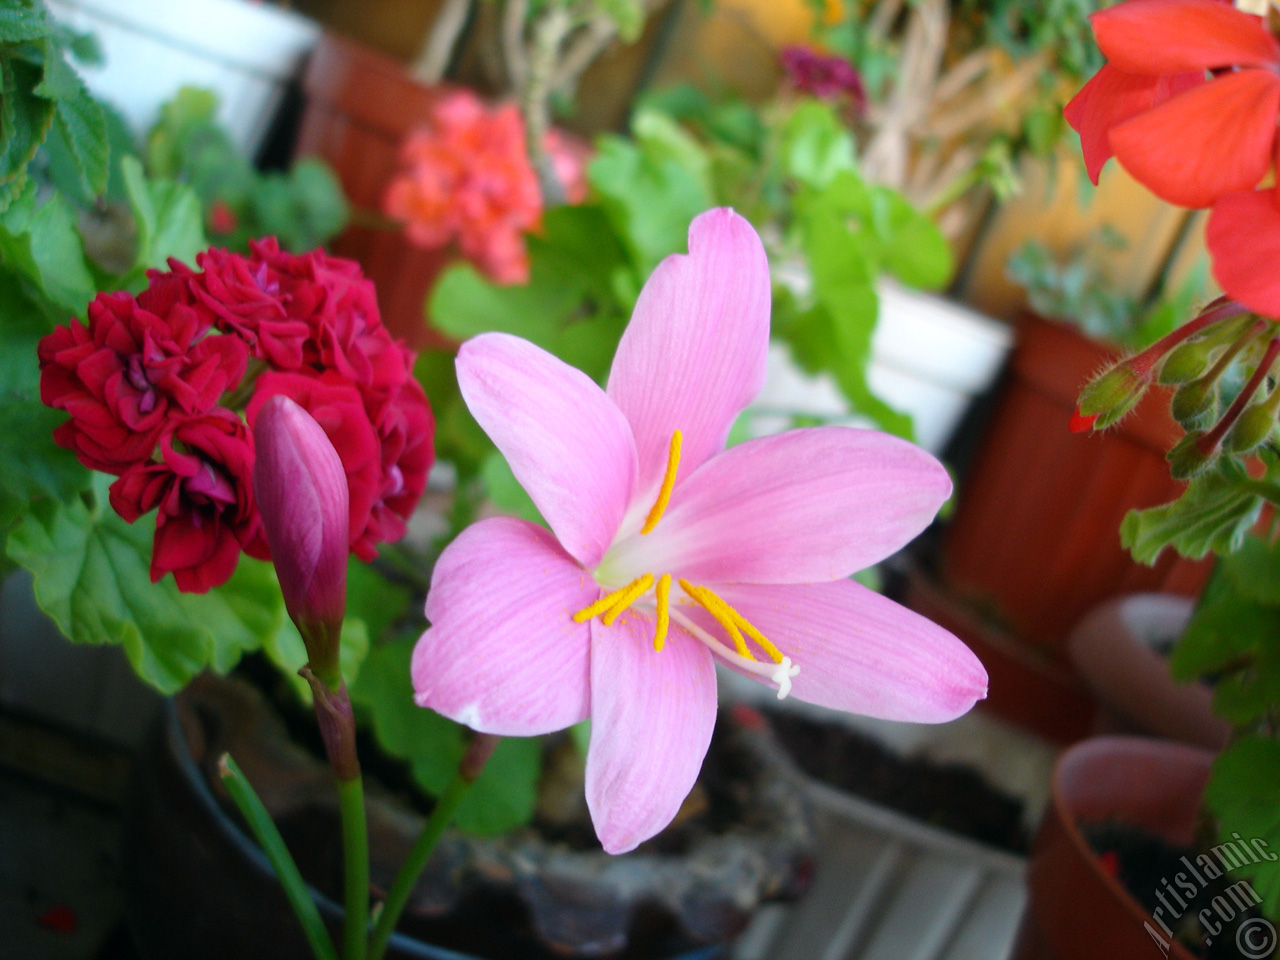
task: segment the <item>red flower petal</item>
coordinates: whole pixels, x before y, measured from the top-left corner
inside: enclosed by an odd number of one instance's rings
[[[78,918],[74,910],[68,905],[59,903],[54,905],[36,917],[37,923],[41,926],[59,933],[74,934],[78,927]]]
[[[1113,127],[1151,109],[1181,92],[1206,82],[1202,72],[1186,72],[1157,76],[1126,73],[1106,63],[1064,108],[1064,117],[1080,135],[1087,171],[1093,183],[1097,184],[1102,167],[1112,155],[1109,134]]]
[[[1090,19],[1099,47],[1113,65],[1128,72],[1154,74],[1232,66],[1264,66],[1280,61],[1280,48],[1260,17],[1245,13],[1217,0],[1128,0],[1092,15]]]
[[[1083,433],[1092,429],[1095,423],[1098,418],[1098,414],[1088,415],[1082,414],[1078,407],[1073,412],[1068,425],[1069,431],[1073,433]]]
[[[1247,70],[1221,77],[1179,95],[1161,105],[1111,129],[1110,144],[1120,164],[1159,197],[1174,204],[1195,208],[1208,206],[1224,194],[1253,188],[1269,168],[1280,102],[1280,77],[1270,71]]]
[[[1213,205],[1206,232],[1207,244],[1212,255],[1214,276],[1226,294],[1255,312],[1273,318],[1280,318],[1280,273],[1275,269],[1280,260],[1280,210],[1276,205],[1275,193],[1268,189],[1233,193],[1222,197]]]

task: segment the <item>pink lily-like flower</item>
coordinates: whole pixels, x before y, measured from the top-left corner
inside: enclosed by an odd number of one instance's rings
[[[609,853],[627,852],[668,825],[693,785],[709,743],[716,713],[716,660],[787,695],[842,710],[893,719],[935,722],[956,718],[986,694],[986,672],[966,646],[941,628],[848,579],[851,574],[893,553],[924,529],[951,491],[947,473],[930,455],[903,441],[874,431],[837,427],[801,429],[724,448],[731,423],[764,386],[771,286],[764,248],[748,223],[728,208],[699,215],[690,228],[689,253],[665,259],[645,285],[615,357],[606,392],[580,372],[524,340],[503,334],[483,334],[462,345],[457,362],[459,385],[472,413],[496,444],[552,529],[505,517],[482,520],[464,531],[438,559],[425,609],[431,626],[415,648],[412,666],[416,702],[484,733],[519,736],[558,731],[589,717],[593,721],[586,768],[587,801],[597,833]]]

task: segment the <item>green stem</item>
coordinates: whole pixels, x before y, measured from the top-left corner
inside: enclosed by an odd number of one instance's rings
[[[314,956],[320,960],[338,960],[337,954],[322,921],[317,907],[293,859],[269,814],[245,777],[230,755],[224,754],[219,761],[219,772],[222,780],[271,864],[302,927]]]
[[[369,921],[369,860],[368,839],[362,779],[358,776],[352,779],[338,780],[339,801],[343,834],[345,914],[344,941],[344,960],[365,960]]]
[[[1249,478],[1237,482],[1241,489],[1261,497],[1276,506],[1280,506],[1280,485],[1268,481]]]
[[[477,734],[460,762],[454,777],[437,802],[395,879],[377,918],[370,944],[368,960],[380,960],[410,895],[429,859],[440,837],[452,819],[470,787],[482,770],[499,738],[483,734]]]

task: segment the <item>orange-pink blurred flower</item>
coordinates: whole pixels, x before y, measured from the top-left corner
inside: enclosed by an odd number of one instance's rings
[[[402,148],[402,167],[387,189],[382,207],[387,215],[405,222],[408,239],[423,247],[442,247],[455,241],[462,255],[498,283],[518,283],[527,280],[529,267],[523,234],[538,227],[543,205],[536,175],[527,156],[524,124],[515,104],[487,105],[471,91],[457,90],[444,95],[434,104],[428,124],[408,136]],[[588,149],[555,130],[547,136],[546,147],[569,202],[581,202],[586,195],[585,167]]]

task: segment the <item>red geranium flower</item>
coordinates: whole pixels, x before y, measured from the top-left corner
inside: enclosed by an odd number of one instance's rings
[[[204,336],[211,322],[191,301],[181,284],[162,274],[152,274],[152,286],[136,298],[125,292],[99,294],[88,308],[88,325],[75,321],[48,334],[37,347],[41,368],[41,399],[46,405],[68,411],[72,419],[53,432],[55,441],[74,452],[87,467],[118,475],[135,463],[149,459],[160,437],[175,418],[203,414],[214,406],[223,392],[236,386],[244,374],[248,354],[242,341],[232,336]]]
[[[432,105],[427,124],[410,134],[402,148],[401,169],[388,186],[382,205],[387,215],[405,222],[408,240],[426,248],[441,248],[455,242],[461,254],[497,283],[521,283],[528,279],[529,263],[523,235],[539,226],[542,213],[542,199],[537,176],[527,157],[525,124],[515,103],[487,106],[475,93],[457,89],[442,96]],[[588,149],[564,135],[552,130],[543,143],[569,202],[578,202],[586,196],[585,167]]]
[[[253,355],[277,369],[292,370],[303,366],[303,345],[311,331],[306,320],[315,309],[322,294],[312,283],[281,271],[275,263],[260,255],[260,248],[277,251],[274,238],[252,244],[254,255],[250,258],[218,248],[212,248],[196,256],[201,273],[187,271],[192,290],[201,303],[212,313],[219,328],[236,334],[245,340]],[[177,271],[181,266],[171,260],[171,266]]]
[[[805,45],[789,45],[780,51],[779,60],[786,73],[788,82],[797,89],[823,100],[831,100],[848,97],[855,110],[861,112],[866,107],[866,93],[860,74],[848,60],[839,56],[824,54]]]
[[[373,420],[380,444],[382,481],[380,493],[372,508],[369,523],[357,553],[372,552],[375,543],[400,540],[406,532],[408,520],[425,490],[428,474],[434,458],[434,417],[424,392],[418,381],[410,378],[405,380],[397,396],[378,405]]]
[[[165,435],[161,445],[162,459],[157,463],[138,463],[125,472],[110,488],[110,504],[128,522],[133,523],[139,516],[159,507],[150,573],[153,583],[171,571],[180,591],[203,593],[229,579],[236,567],[241,549],[263,559],[267,552],[252,492],[253,441],[241,418],[221,407],[204,415],[181,422]]]
[[[1212,255],[1214,277],[1226,295],[1255,312],[1271,318],[1280,318],[1280,272],[1276,269],[1280,260],[1280,187],[1229,193],[1214,203],[1206,229],[1206,243]]]
[[[1280,46],[1260,18],[1216,0],[1128,0],[1090,16],[1095,36],[1108,62],[1066,108],[1066,118],[1081,134],[1090,175],[1094,178],[1112,152],[1126,170],[1163,200],[1191,208],[1206,207],[1225,194],[1254,188],[1272,164],[1280,99]]]
[[[374,285],[361,272],[354,262],[327,256],[318,251],[309,256],[309,267],[315,280],[325,291],[324,307],[311,318],[312,332],[308,347],[309,358],[322,369],[333,369],[355,383],[366,396],[367,404],[394,395],[409,377],[413,361],[413,354],[394,339],[381,323]]]

